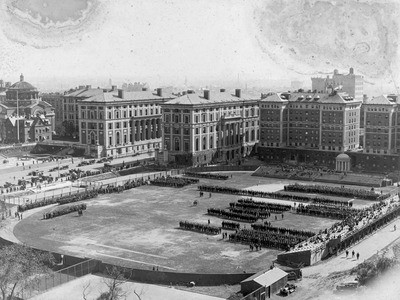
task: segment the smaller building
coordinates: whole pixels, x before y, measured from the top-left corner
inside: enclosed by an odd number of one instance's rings
[[[288,280],[288,273],[276,267],[268,270],[261,271],[246,279],[241,282],[241,291],[245,296],[259,289],[261,298],[264,293],[264,298],[271,298],[271,294],[272,295],[278,292],[281,288],[285,286]]]
[[[350,170],[351,164],[351,160],[349,156],[343,152],[336,157],[336,171],[345,172],[351,171]]]

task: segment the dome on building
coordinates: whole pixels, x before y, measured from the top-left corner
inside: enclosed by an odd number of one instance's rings
[[[17,82],[13,84],[10,88],[12,90],[36,90],[36,88],[32,85],[24,80],[24,77],[22,73],[20,76],[20,81]]]
[[[350,157],[346,154],[344,153],[339,154],[336,158],[336,160],[345,161],[350,161]]]

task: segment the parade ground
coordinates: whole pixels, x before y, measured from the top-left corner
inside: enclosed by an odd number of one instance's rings
[[[52,210],[54,206],[48,207],[26,217],[15,226],[14,231],[16,238],[22,242],[35,247],[78,256],[99,259],[104,261],[126,266],[167,271],[206,273],[228,273],[255,272],[269,267],[280,250],[264,248],[260,251],[250,251],[248,245],[236,244],[223,239],[221,235],[210,235],[178,229],[179,221],[188,221],[206,224],[210,220],[211,225],[221,226],[222,219],[207,215],[207,208],[228,208],[230,203],[239,200],[240,196],[212,193],[211,198],[207,192],[202,198],[197,190],[198,183],[181,188],[162,187],[146,185],[119,193],[100,195],[97,198],[85,201],[88,207],[81,217],[74,213],[47,220],[42,220],[43,213]],[[282,190],[284,185],[295,181],[266,178],[252,177],[250,172],[231,172],[232,177],[225,181],[221,180],[200,179],[199,184],[206,184],[269,191]],[[273,226],[318,232],[330,226],[338,220],[301,215],[286,211],[283,220],[280,214],[276,221],[274,213],[268,220]],[[371,204],[371,201],[356,200],[354,205],[360,207]],[[271,201],[291,205],[291,201],[258,199],[264,201]],[[241,223],[241,227],[251,228],[249,223]],[[194,200],[198,200],[198,206],[193,205]],[[343,201],[350,200],[342,197]]]

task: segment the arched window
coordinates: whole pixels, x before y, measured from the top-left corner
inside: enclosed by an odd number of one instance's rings
[[[195,147],[196,151],[199,151],[199,138],[196,138],[195,143]]]
[[[210,137],[209,147],[210,149],[213,148],[213,136]]]
[[[203,143],[202,148],[204,151],[206,148],[206,137],[203,137],[203,142],[202,145]]]

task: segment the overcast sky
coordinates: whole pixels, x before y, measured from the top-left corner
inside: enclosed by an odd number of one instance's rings
[[[22,71],[27,81],[44,86],[69,88],[70,84],[107,82],[110,77],[115,84],[125,81],[148,81],[152,87],[160,85],[183,85],[186,77],[189,84],[204,85],[224,83],[237,83],[263,86],[271,80],[292,80],[299,79],[309,85],[309,77],[320,72],[322,76],[336,68],[345,73],[351,65],[359,72],[370,73],[379,66],[387,70],[384,62],[394,60],[394,53],[398,54],[398,48],[382,49],[373,45],[387,44],[388,37],[375,38],[379,29],[381,16],[372,19],[370,15],[375,7],[357,6],[358,1],[344,1],[364,14],[372,25],[364,30],[369,32],[370,38],[364,36],[365,42],[352,45],[348,40],[333,47],[325,42],[327,48],[320,48],[313,38],[319,34],[333,40],[330,36],[337,33],[343,41],[343,35],[354,35],[355,30],[340,32],[340,24],[345,28],[355,26],[338,14],[338,23],[320,22],[330,17],[322,15],[329,9],[317,5],[307,6],[310,1],[184,0],[171,1],[165,0],[109,0],[93,1],[84,16],[75,22],[77,14],[65,23],[53,24],[36,14],[36,20],[32,19],[22,6],[16,7],[5,1],[0,5],[0,54],[3,58],[0,62],[0,78],[15,82]],[[385,60],[367,70],[366,63],[357,58],[363,56],[371,60],[365,53],[357,53],[354,57],[345,52],[328,52],[331,48],[347,46],[351,49],[359,47],[357,51],[367,51],[376,58],[375,51],[387,56]],[[394,83],[390,83],[390,76],[398,78],[397,69],[393,68],[392,75],[376,73],[376,88],[380,86],[394,87]],[[303,12],[303,16],[296,17],[306,23],[287,22],[288,18],[293,19],[293,12]],[[25,1],[28,8],[40,8],[44,1]],[[47,0],[46,13],[53,7],[57,7],[57,0]],[[75,4],[81,10],[83,0],[70,0],[71,12]],[[317,28],[308,24],[316,15],[319,19]],[[329,4],[331,9],[338,12],[347,8]],[[308,31],[307,36],[297,32],[297,28],[301,31]],[[323,31],[325,26],[334,32]],[[339,56],[351,58],[345,60]],[[391,23],[385,27],[395,26]],[[362,19],[356,21],[363,24]]]

